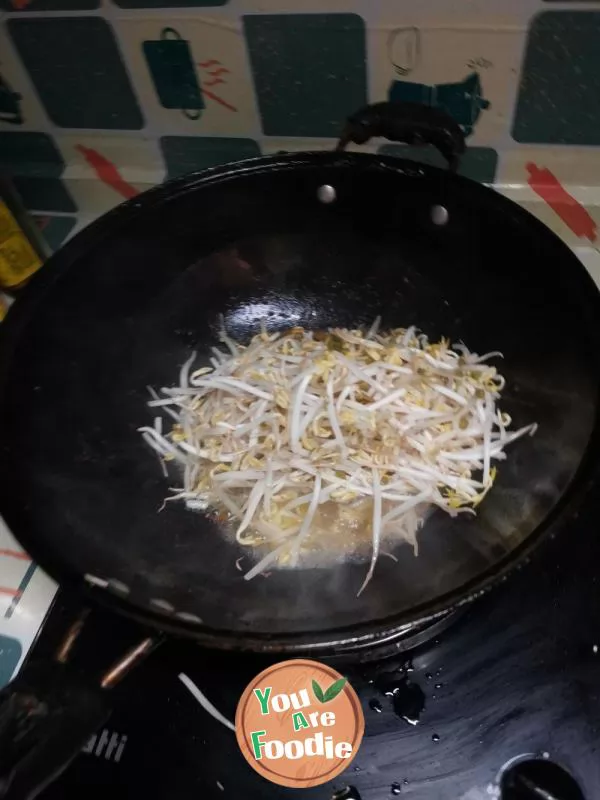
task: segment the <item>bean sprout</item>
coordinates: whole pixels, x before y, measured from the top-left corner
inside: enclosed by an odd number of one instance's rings
[[[139,430],[164,463],[174,461],[183,465],[184,484],[174,495],[193,509],[217,508],[235,523],[238,543],[258,550],[258,562],[243,576],[248,580],[273,566],[293,566],[332,528],[332,510],[340,518],[357,520],[371,547],[370,564],[359,595],[371,581],[383,542],[408,541],[417,553],[417,533],[429,508],[439,507],[450,515],[473,513],[494,483],[498,468],[491,463],[505,458],[504,446],[537,429],[535,423],[510,432],[511,418],[496,407],[506,380],[487,361],[502,354],[492,352],[480,357],[460,342],[452,347],[447,339],[432,343],[414,328],[381,331],[378,318],[366,334],[360,330],[333,329],[314,332],[295,327],[284,333],[259,333],[246,346],[220,335],[228,353],[212,348],[211,366],[194,369],[195,354],[181,367],[178,386],[151,392],[149,406],[176,419],[170,431],[164,433],[161,416]]]

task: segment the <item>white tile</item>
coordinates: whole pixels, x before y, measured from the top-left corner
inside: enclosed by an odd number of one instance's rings
[[[0,635],[19,641],[21,649],[21,655],[16,667],[19,668],[36,637],[50,607],[56,591],[57,586],[40,568],[36,567],[12,535],[4,521],[0,517]],[[0,647],[0,673],[3,679],[8,678],[7,670],[2,668],[2,658],[5,652]]]
[[[600,290],[600,252],[594,247],[577,246],[572,249],[586,268]]]

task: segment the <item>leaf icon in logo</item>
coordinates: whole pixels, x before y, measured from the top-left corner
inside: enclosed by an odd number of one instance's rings
[[[320,686],[317,681],[313,679],[312,682],[312,686],[313,692],[316,698],[319,702],[324,703],[325,701],[323,692]]]
[[[334,699],[343,689],[347,681],[347,678],[340,678],[333,683],[325,692],[323,702],[326,703]]]
[[[322,703],[326,703],[334,699],[341,692],[347,681],[347,678],[340,678],[328,687],[324,693],[317,681],[313,679],[312,684],[313,693],[318,701]]]

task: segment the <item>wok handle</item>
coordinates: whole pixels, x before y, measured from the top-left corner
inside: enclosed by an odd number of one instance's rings
[[[53,659],[26,664],[17,677],[0,692],[0,800],[31,800],[63,772],[73,759],[78,755],[89,739],[107,720],[111,711],[109,690],[117,683],[147,654],[159,643],[159,639],[147,637],[126,652],[100,676],[89,670],[76,669],[70,662],[71,654],[84,626],[87,613],[85,610],[70,626]]]
[[[447,161],[451,171],[455,171],[465,150],[465,137],[459,125],[450,115],[438,108],[422,104],[405,102],[381,102],[366,106],[348,117],[336,149],[343,150],[350,143],[363,144],[375,137],[382,137],[393,142],[402,142],[415,145],[432,144]]]

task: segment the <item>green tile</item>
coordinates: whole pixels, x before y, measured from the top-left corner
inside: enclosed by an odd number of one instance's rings
[[[0,0],[0,10],[25,12],[34,11],[64,11],[87,10],[93,10],[100,7],[100,0],[29,0],[25,3],[16,3],[15,0]]]
[[[529,31],[526,54],[522,70],[513,133],[514,140],[526,143],[550,143],[580,145],[600,145],[600,11],[546,11],[534,18]]]
[[[52,121],[58,126],[70,128],[137,129],[143,127],[143,118],[119,52],[112,28],[106,21],[98,17],[41,17],[37,18],[12,18],[7,21],[8,30],[34,84],[41,101]]]
[[[0,134],[0,171],[10,175],[41,178],[59,177],[64,170],[65,164],[62,156],[51,136],[41,132],[3,131]]]
[[[476,72],[470,72],[462,81],[450,83],[442,83],[433,85],[417,83],[404,80],[393,80],[388,91],[388,99],[392,102],[408,102],[429,105],[440,109],[450,115],[461,127],[465,136],[471,135],[482,113],[490,107],[490,102],[485,98],[480,75]]]
[[[11,637],[0,635],[0,688],[3,688],[10,681],[22,655],[22,647],[20,643],[17,639]]]
[[[69,192],[60,178],[65,168],[64,160],[52,138],[46,134],[35,132],[5,132],[0,132],[0,171],[10,176],[14,186],[26,208],[52,211],[71,212],[76,210],[76,206]]]
[[[23,116],[22,107],[22,94],[16,91],[13,85],[0,74],[0,122],[9,123],[13,125],[22,125],[25,121]],[[0,67],[3,65],[0,60]]]
[[[461,158],[458,173],[473,180],[484,183],[493,183],[495,179],[498,157],[497,151],[490,147],[469,147]],[[447,169],[447,162],[435,148],[431,146],[422,147],[393,144],[380,146],[378,151],[380,154],[413,160],[422,163],[442,168]]]
[[[60,178],[14,177],[12,182],[22,201],[24,206],[29,210],[64,212],[72,212],[77,211],[77,207],[67,188]]]
[[[338,137],[346,116],[367,103],[365,28],[363,18],[354,14],[317,14],[245,15],[243,21],[263,127],[265,135],[282,136]]]
[[[143,50],[159,101],[163,107],[171,109],[180,109],[192,119],[197,119],[205,105],[197,78],[196,67],[189,44],[178,31],[171,27],[166,27],[161,30],[160,39],[143,41]]]
[[[65,216],[32,215],[50,249],[54,252],[60,248],[76,224],[77,220],[76,217]]]
[[[230,0],[113,0],[118,7],[132,9],[155,8],[170,8],[193,7],[214,7],[226,5]]]
[[[191,172],[233,161],[260,156],[261,152],[258,143],[252,139],[240,138],[167,136],[160,139],[160,145],[167,169],[167,178],[173,178]]]

